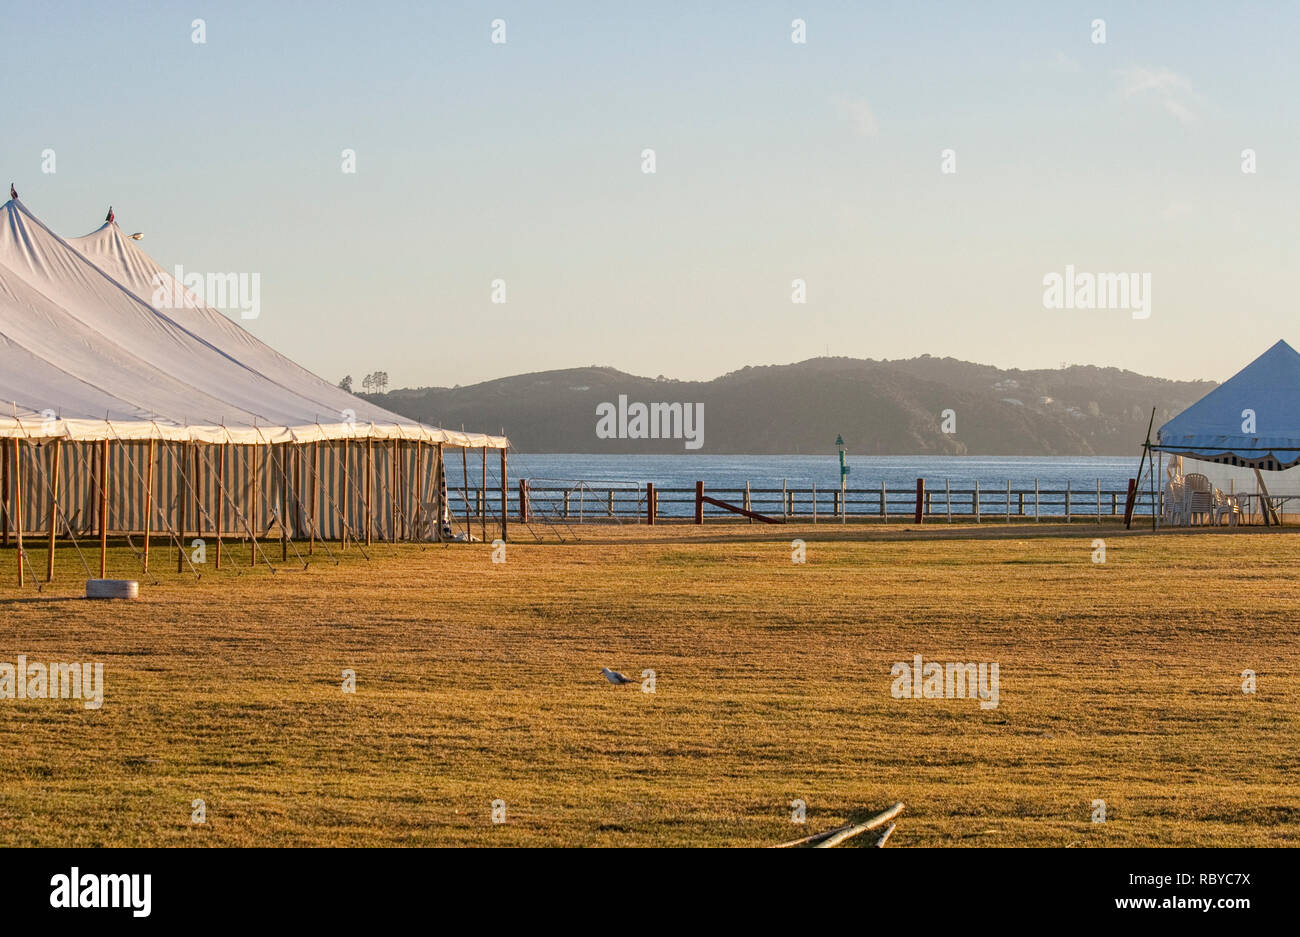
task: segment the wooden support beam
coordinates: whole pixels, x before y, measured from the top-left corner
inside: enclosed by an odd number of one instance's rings
[[[310,526],[309,555],[314,555],[314,545],[316,537],[316,516],[318,492],[318,442],[313,442],[311,450],[311,477],[309,506],[308,506]]]
[[[746,517],[752,520],[756,520],[770,524],[785,524],[784,519],[771,517],[710,497],[697,493],[698,504],[707,503]],[[696,511],[702,511],[701,505]]]
[[[13,481],[12,511],[14,519],[14,531],[16,543],[18,574],[18,586],[22,588],[25,584],[23,534],[22,499],[21,448],[21,441],[18,437],[14,437],[12,446],[13,454],[12,483]]]
[[[423,464],[423,442],[416,439],[414,459],[414,475],[412,482],[410,501],[411,508],[409,522],[414,529],[410,531],[411,539],[423,540],[423,499],[424,487]]]
[[[217,469],[216,516],[215,520],[217,537],[217,546],[215,560],[215,568],[220,571],[222,556],[222,540],[225,496],[224,473],[226,457],[226,443],[216,446]]]
[[[395,543],[399,538],[399,523],[401,515],[400,506],[399,456],[400,452],[400,444],[396,438],[390,441],[391,477],[391,523],[390,540]]]
[[[374,514],[372,505],[373,489],[373,437],[367,437],[366,456],[365,503],[366,516],[365,529],[365,540],[367,547],[372,544]]]
[[[902,813],[905,805],[900,801],[887,810],[865,822],[840,831],[817,844],[814,848],[832,848],[861,833],[881,827]]]
[[[879,828],[901,814],[905,808],[903,803],[899,802],[883,812],[860,824],[848,823],[836,828],[776,845],[770,848],[788,848],[805,845],[814,845],[814,848],[831,848],[863,832]],[[893,826],[877,841],[876,846],[883,845]]]
[[[346,549],[348,541],[348,529],[349,511],[348,507],[350,499],[348,464],[349,455],[348,446],[348,440],[344,439],[342,446],[342,491],[338,503],[341,527],[342,548]]]
[[[288,496],[288,484],[287,449],[290,443],[282,443],[279,447],[280,487],[280,496],[277,509],[280,532],[282,562],[287,562],[288,534],[287,530]]]
[[[189,501],[186,490],[185,480],[187,473],[187,449],[188,443],[180,443],[178,447],[179,451],[176,468],[176,522],[178,552],[177,557],[177,574],[184,573],[185,549],[186,512]]]
[[[155,440],[151,437],[148,441],[148,463],[146,469],[146,512],[145,514],[142,570],[148,573],[150,544],[154,506],[153,490],[154,486],[155,454]]]
[[[260,523],[260,448],[256,445],[246,447],[250,451],[252,488],[251,495],[251,507],[250,522],[248,526],[250,538],[250,567],[256,566],[256,540],[257,530]]]
[[[99,524],[100,546],[100,579],[106,578],[106,565],[108,518],[108,486],[109,472],[108,467],[109,441],[105,438],[101,441],[100,454],[100,475]]]
[[[10,517],[11,511],[10,480],[10,446],[1,446],[0,451],[0,499],[2,503],[0,511],[0,544],[7,547],[10,541]]]
[[[55,438],[50,444],[52,448],[52,466],[50,490],[49,515],[49,533],[47,558],[46,583],[52,582],[54,571],[54,563],[57,527],[59,482],[60,470],[60,455],[61,439]]]

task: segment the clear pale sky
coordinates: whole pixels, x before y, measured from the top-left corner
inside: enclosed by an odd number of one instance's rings
[[[703,380],[737,368],[832,354],[865,357],[951,356],[1009,367],[1058,367],[1062,362],[1114,365],[1164,377],[1225,379],[1281,337],[1300,345],[1296,322],[1300,4],[1124,3],[670,3],[55,3],[7,7],[0,165],[28,207],[61,235],[82,235],[100,224],[108,205],[160,263],[193,271],[260,272],[262,317],[246,324],[258,336],[328,379],[386,369],[393,387],[464,384],[520,372],[598,364],[647,375]],[[1070,265],[1081,271],[1151,273],[1152,317],[1135,321],[1126,310],[1045,310],[1042,277]],[[791,279],[808,281],[807,305],[790,303]],[[508,303],[490,303],[491,280],[506,279]],[[506,19],[507,43],[490,43],[492,19]],[[940,174],[942,149],[956,150],[956,174]],[[641,173],[642,149],[656,149],[657,174]],[[794,18],[807,21],[807,44],[790,42]],[[357,173],[341,172],[342,149],[356,149]],[[206,19],[206,44],[190,41],[193,18]],[[1244,148],[1257,151],[1258,173],[1242,174]],[[41,173],[41,152],[55,150],[57,172]],[[1095,18],[1106,20],[1106,44],[1090,41]]]

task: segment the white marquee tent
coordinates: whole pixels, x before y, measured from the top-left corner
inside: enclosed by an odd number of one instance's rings
[[[102,551],[107,535],[141,536],[146,569],[150,534],[181,544],[186,535],[246,538],[255,562],[258,538],[333,540],[440,538],[446,502],[443,446],[482,449],[485,471],[487,449],[501,450],[501,492],[504,500],[507,438],[428,427],[357,398],[295,364],[183,288],[111,220],[86,237],[59,238],[15,198],[0,207],[0,517],[5,545],[13,535],[20,545],[19,578],[22,582],[21,533],[49,533],[48,579],[52,575],[55,535],[99,534]],[[184,302],[153,306],[161,283]]]

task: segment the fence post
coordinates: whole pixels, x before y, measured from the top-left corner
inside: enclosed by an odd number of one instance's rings
[[[950,480],[946,478],[945,481],[945,502],[947,518],[948,523],[952,523],[951,497]]]
[[[528,483],[526,479],[521,478],[519,481],[519,518],[522,523],[527,523],[529,519],[528,510]]]
[[[1034,501],[1035,512],[1034,519],[1035,523],[1039,521],[1040,508],[1039,480],[1035,478]]]
[[[975,521],[978,525],[981,521],[980,504],[980,492],[978,480],[976,481],[973,496],[973,510],[975,517]]]
[[[1102,502],[1101,491],[1101,483],[1099,477],[1097,480],[1097,524],[1101,523],[1102,510],[1101,506]]]
[[[1068,525],[1071,521],[1071,482],[1067,479],[1067,486],[1065,496],[1065,520]]]
[[[648,482],[646,487],[647,507],[647,526],[654,526],[656,519],[656,498],[654,484]]]
[[[914,523],[919,524],[923,524],[924,510],[926,498],[925,483],[923,478],[918,478],[916,484],[916,498],[914,518]]]
[[[812,522],[815,526],[817,522],[817,492],[815,482],[812,486]]]
[[[884,522],[888,523],[887,504],[887,493],[886,484],[882,479],[880,493],[880,515]]]
[[[1137,479],[1129,478],[1124,513],[1124,521],[1126,530],[1130,527],[1133,513],[1136,506],[1137,488]]]
[[[703,500],[704,484],[703,480],[697,480],[695,488],[695,500],[694,523],[701,526],[703,522],[703,508],[704,504]]]

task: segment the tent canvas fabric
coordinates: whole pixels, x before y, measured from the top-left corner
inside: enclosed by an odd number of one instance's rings
[[[499,449],[504,473],[507,437],[436,429],[370,404],[307,371],[189,293],[111,221],[84,237],[65,239],[53,233],[16,198],[0,206],[0,534],[7,545],[11,534],[57,529],[79,536],[100,531],[132,535],[146,530],[179,543],[185,534],[265,538],[270,532],[324,539],[438,539],[444,502],[442,447]],[[155,309],[152,300],[160,285],[184,294],[185,302]],[[104,468],[110,482],[102,502],[99,487]]]
[[[1300,354],[1284,341],[1279,341],[1250,364],[1190,407],[1160,427],[1154,448],[1164,452],[1210,462],[1278,472],[1300,463]]]
[[[166,439],[214,443],[261,444],[332,439],[395,438],[468,447],[505,448],[506,438],[431,428],[363,401],[305,370],[252,336],[237,324],[179,287],[188,300],[181,308],[156,308],[150,303],[161,281],[173,286],[172,278],[111,221],[86,237],[65,240],[52,232],[17,199],[0,206],[0,400],[10,412],[0,412],[0,437],[93,439]]]

